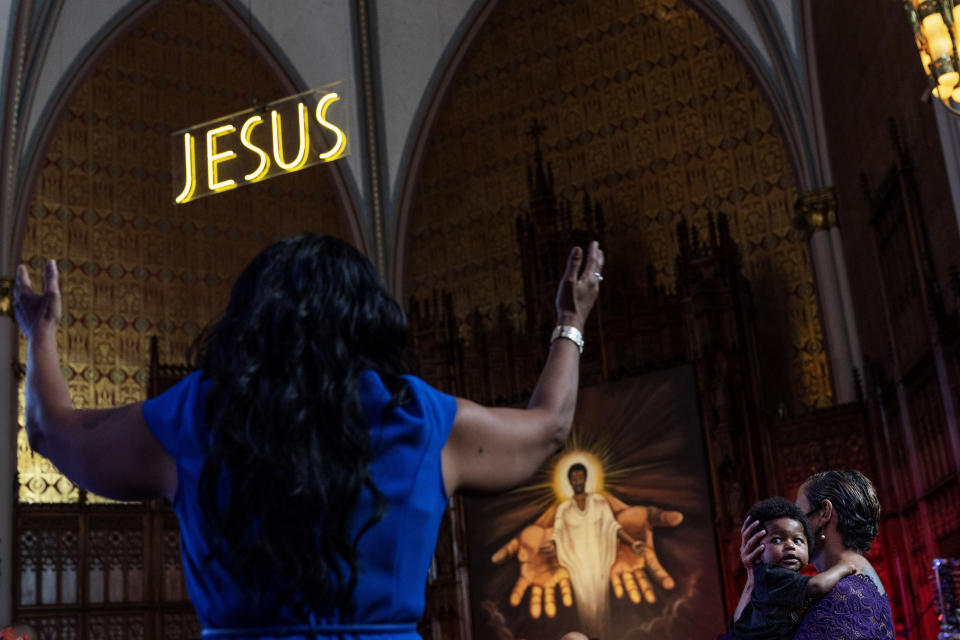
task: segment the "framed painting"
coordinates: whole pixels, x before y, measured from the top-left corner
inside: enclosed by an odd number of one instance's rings
[[[724,627],[717,545],[713,525],[710,480],[692,366],[685,366],[583,389],[579,397],[573,434],[564,450],[549,460],[529,484],[496,498],[469,498],[466,503],[473,637],[503,640],[556,640],[571,630],[602,640],[681,639],[715,637]]]

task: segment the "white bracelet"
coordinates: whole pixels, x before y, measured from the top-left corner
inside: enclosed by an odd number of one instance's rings
[[[550,342],[551,344],[558,339],[563,338],[569,339],[577,345],[580,354],[582,355],[584,343],[583,336],[580,330],[574,326],[566,325],[558,325],[555,328],[551,336]]]

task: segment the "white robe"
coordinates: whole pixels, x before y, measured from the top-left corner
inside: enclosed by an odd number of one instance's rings
[[[552,538],[555,543],[559,562],[569,573],[581,625],[588,635],[602,634],[605,630],[609,611],[609,573],[616,556],[617,534],[621,527],[614,517],[608,501],[601,494],[587,494],[584,509],[580,509],[573,497],[560,504],[556,513]]]

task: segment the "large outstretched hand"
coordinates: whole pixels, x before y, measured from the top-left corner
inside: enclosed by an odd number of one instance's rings
[[[665,510],[652,506],[628,506],[612,496],[605,495],[615,513],[615,518],[635,542],[633,546],[619,539],[617,553],[609,572],[610,579],[615,595],[621,599],[625,592],[633,603],[655,603],[654,581],[667,591],[673,589],[676,583],[660,562],[655,550],[653,528],[658,527],[675,527],[683,522],[684,516],[680,511]],[[521,570],[510,596],[511,606],[519,606],[526,592],[530,590],[529,612],[533,619],[545,614],[552,619],[557,613],[557,589],[564,606],[571,607],[573,599],[572,588],[568,572],[559,562],[551,538],[555,507],[551,507],[532,525],[528,526],[494,553],[491,560],[500,565],[515,556]]]
[[[650,578],[658,582],[666,590],[674,589],[675,581],[662,566],[655,552],[653,534],[653,527],[675,527],[683,521],[683,514],[678,511],[663,510],[656,507],[634,506],[619,511],[616,515],[617,520],[628,534],[642,544],[639,552],[622,541],[619,542],[616,558],[610,570],[610,578],[616,597],[622,598],[625,591],[634,603],[641,603],[641,594],[648,604],[656,601],[656,596]]]
[[[520,566],[520,574],[510,595],[511,606],[519,606],[527,589],[530,589],[529,613],[532,618],[537,619],[544,613],[551,618],[557,616],[556,591],[560,590],[562,603],[569,608],[572,604],[572,591],[568,571],[559,565],[550,540],[552,529],[535,524],[525,528],[516,536],[494,553],[491,559],[495,564],[501,564],[511,557],[516,557]]]

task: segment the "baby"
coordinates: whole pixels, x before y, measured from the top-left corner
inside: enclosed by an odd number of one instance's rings
[[[763,550],[759,560],[748,574],[748,579],[734,616],[733,637],[738,640],[759,640],[792,639],[798,627],[807,606],[815,599],[829,592],[841,578],[856,572],[855,566],[842,564],[811,577],[798,573],[808,562],[809,526],[803,512],[793,503],[781,497],[775,497],[758,502],[748,511],[747,522],[758,521],[761,529],[765,531],[761,540]]]

